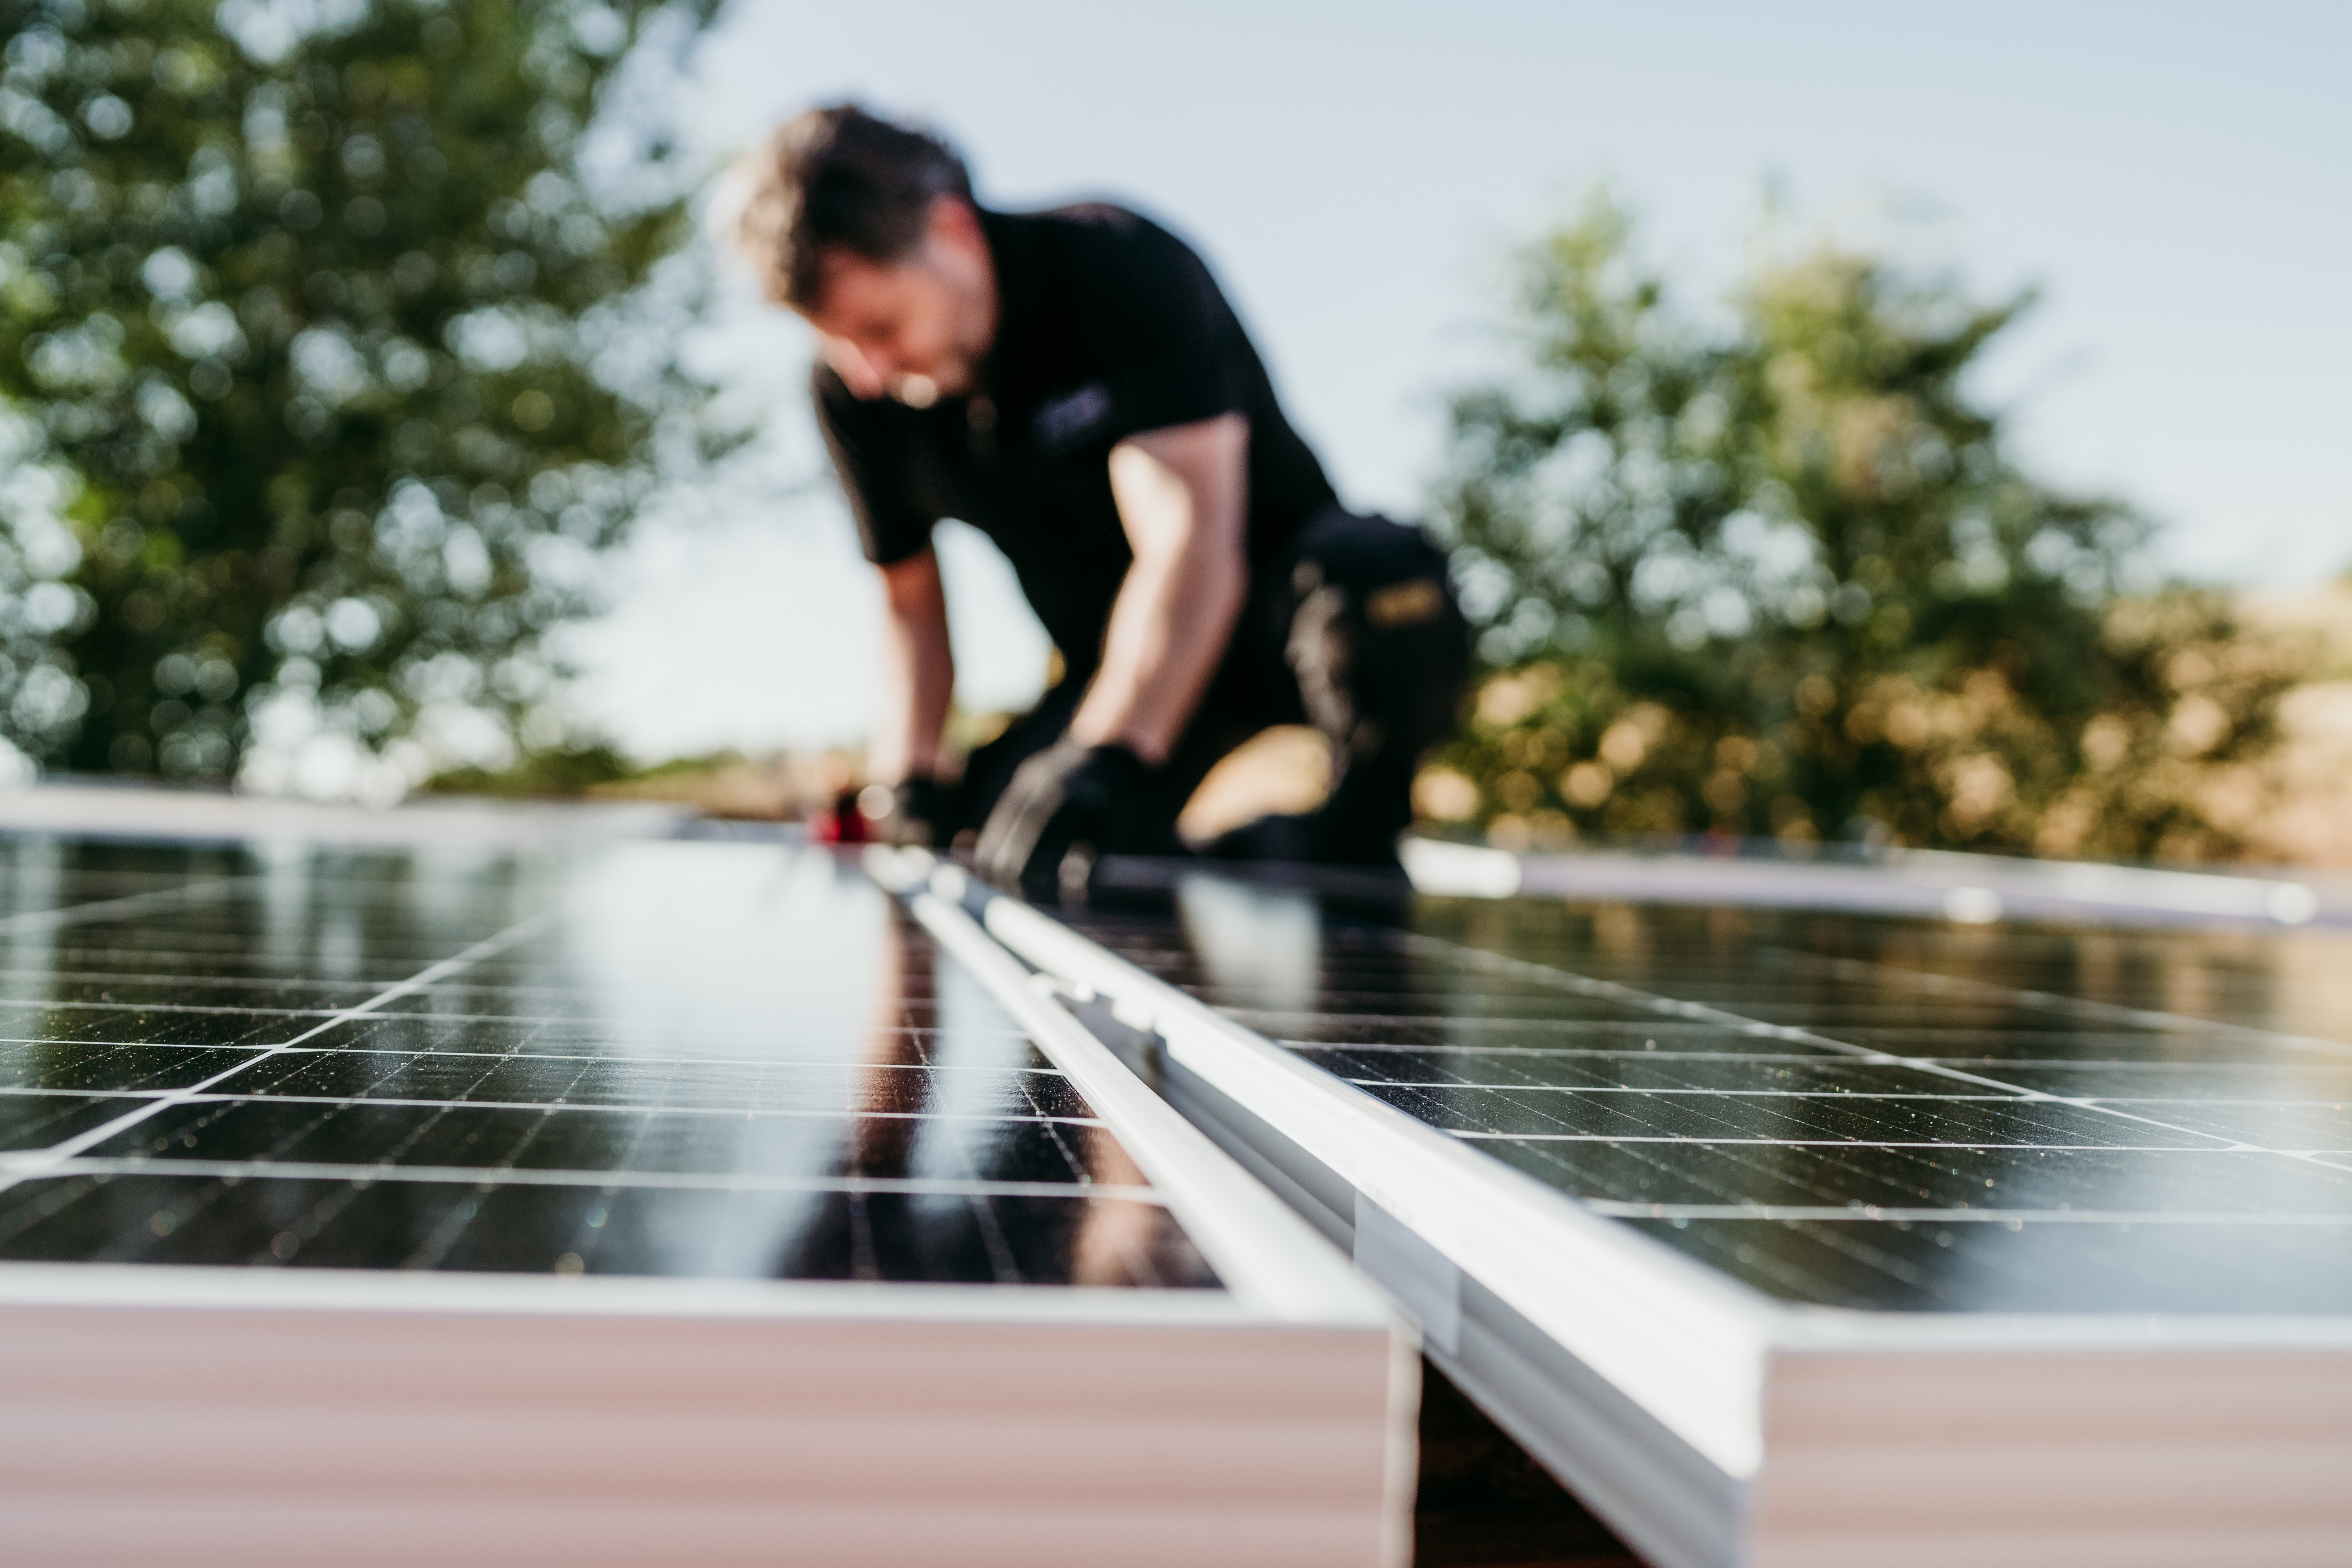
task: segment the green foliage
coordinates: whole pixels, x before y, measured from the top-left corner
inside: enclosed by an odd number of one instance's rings
[[[1796,845],[1843,833],[1916,844],[2121,856],[2217,853],[2230,846],[2203,804],[2209,785],[2263,753],[2294,661],[2240,639],[2217,600],[2181,594],[2126,610],[2121,589],[2149,530],[2121,504],[2057,494],[2020,470],[2004,449],[2000,421],[1966,385],[1982,350],[2029,301],[1986,303],[1869,257],[1827,247],[1758,268],[1718,331],[1675,310],[1661,279],[1637,263],[1624,212],[1603,200],[1525,254],[1519,318],[1525,372],[1454,405],[1454,472],[1444,506],[1490,669],[1471,724],[1423,788],[1428,809],[1524,841],[1601,832],[1771,835]]]
[[[645,281],[685,232],[676,180],[633,205],[593,195],[579,163],[583,130],[653,7],[624,0],[364,0],[310,9],[211,0],[0,0],[0,405],[14,447],[0,453],[9,550],[0,552],[0,728],[23,749],[72,768],[223,775],[272,730],[339,734],[354,747],[402,753],[411,779],[452,758],[494,761],[551,679],[538,636],[583,607],[589,554],[612,541],[648,480],[643,460],[656,414],[687,395],[674,368],[616,369],[614,299]]]
[[[640,776],[627,759],[606,744],[556,748],[527,753],[507,768],[460,767],[436,775],[425,782],[425,792],[515,797],[575,797],[585,794],[593,788]]]

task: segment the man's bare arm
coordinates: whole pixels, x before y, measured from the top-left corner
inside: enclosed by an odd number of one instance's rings
[[[1115,446],[1109,458],[1112,489],[1135,558],[1112,608],[1102,663],[1070,726],[1070,738],[1087,745],[1122,743],[1149,764],[1163,763],[1189,721],[1223,656],[1246,591],[1244,540],[1248,425],[1244,416],[1231,413],[1209,420],[1139,434]]]
[[[928,547],[915,556],[878,568],[886,595],[879,703],[868,752],[868,776],[884,784],[938,774],[941,739],[953,689],[954,671],[942,583],[936,553]]]

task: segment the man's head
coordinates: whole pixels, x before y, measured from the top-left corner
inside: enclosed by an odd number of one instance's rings
[[[967,391],[994,334],[997,308],[994,271],[963,164],[951,150],[931,136],[881,121],[852,104],[806,111],[785,124],[737,163],[730,240],[757,273],[769,298],[806,318],[819,331],[824,355],[859,398],[891,395],[917,406]]]

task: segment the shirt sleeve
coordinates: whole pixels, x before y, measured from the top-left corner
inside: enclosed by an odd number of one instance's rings
[[[914,556],[929,545],[935,520],[909,502],[897,479],[906,471],[898,432],[891,428],[888,408],[853,397],[836,373],[820,361],[812,372],[812,396],[819,428],[852,512],[866,559],[877,565],[889,565]]]
[[[1087,421],[1087,445],[1109,445],[1137,433],[1195,422],[1246,408],[1254,356],[1237,319],[1201,258],[1176,237],[1136,215],[1117,211],[1097,232],[1095,255],[1084,268],[1079,307],[1106,369],[1100,417]]]

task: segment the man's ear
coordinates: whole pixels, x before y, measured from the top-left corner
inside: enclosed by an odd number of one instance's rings
[[[985,237],[976,209],[969,200],[958,195],[941,194],[932,198],[926,216],[927,237],[959,251],[969,252],[985,249]]]

